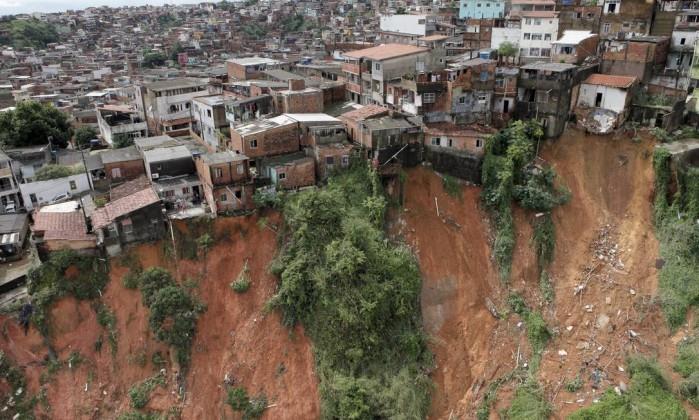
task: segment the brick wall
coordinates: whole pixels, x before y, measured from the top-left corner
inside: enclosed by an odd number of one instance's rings
[[[351,153],[352,147],[351,145],[336,144],[337,145],[331,145],[318,147],[315,149],[316,163],[316,173],[319,179],[326,179],[332,172],[332,171],[348,167],[349,159]],[[332,158],[332,164],[328,162],[328,158]]]
[[[283,94],[281,102],[281,113],[322,113],[324,108],[323,92],[319,90],[313,90],[309,91],[290,91]]]
[[[315,183],[315,163],[313,158],[307,157],[286,164],[280,165],[274,167],[278,177],[282,173],[286,174],[286,178],[278,181],[278,186],[283,189],[294,189],[314,185]]]
[[[287,125],[270,129],[257,133],[247,135],[243,137],[234,130],[231,131],[232,145],[233,150],[244,154],[252,159],[265,156],[271,156],[298,151],[300,149],[298,128],[296,124]],[[257,148],[251,147],[251,140],[257,140]]]
[[[135,160],[131,161],[118,162],[105,164],[104,169],[108,180],[113,181],[124,181],[136,178],[141,175],[145,175],[145,168],[142,160]],[[114,169],[118,169],[119,174],[115,173]]]

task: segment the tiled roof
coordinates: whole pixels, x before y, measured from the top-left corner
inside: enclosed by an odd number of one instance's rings
[[[150,182],[145,175],[142,175],[137,178],[133,179],[115,187],[111,188],[110,193],[110,201],[114,201],[127,196],[131,195],[144,189],[150,186]]]
[[[152,204],[157,203],[160,199],[150,186],[138,192],[124,197],[108,203],[103,207],[95,210],[92,217],[92,221],[94,229],[99,229],[108,225],[117,218],[128,214]]]
[[[95,236],[87,233],[87,227],[82,212],[79,210],[68,212],[37,212],[34,216],[35,221],[34,226],[34,231],[44,231],[44,240],[94,240]]]
[[[591,74],[583,83],[587,84],[604,86],[618,88],[630,88],[637,79],[638,78],[631,76],[609,75],[603,74]]]
[[[371,104],[372,105],[366,105],[358,109],[354,110],[341,114],[341,117],[347,119],[357,121],[361,121],[374,116],[382,115],[388,113],[388,109],[380,106]]]
[[[429,51],[429,49],[427,48],[404,44],[383,44],[381,45],[364,49],[351,51],[343,54],[344,56],[357,59],[362,58],[367,58],[373,60],[384,60]]]

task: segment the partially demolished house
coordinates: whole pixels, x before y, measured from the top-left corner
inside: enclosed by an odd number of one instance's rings
[[[635,89],[638,85],[638,78],[631,76],[593,74],[581,83],[575,112],[578,123],[588,131],[600,134],[607,133],[621,126],[626,120],[630,112]]]

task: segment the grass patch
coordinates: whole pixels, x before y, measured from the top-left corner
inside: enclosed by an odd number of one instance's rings
[[[506,383],[514,379],[518,378],[522,379],[527,372],[522,368],[518,369],[515,369],[505,375],[501,376],[494,381],[490,383],[482,400],[477,409],[476,414],[477,420],[488,420],[490,417],[490,410],[493,402],[496,401],[498,389]]]
[[[565,388],[567,392],[572,393],[574,393],[578,391],[582,388],[583,384],[583,382],[582,378],[579,373],[575,378],[565,384]]]
[[[452,176],[445,174],[442,178],[442,184],[445,192],[452,197],[462,199],[462,190],[461,185],[457,179]]]
[[[291,326],[300,321],[312,339],[320,384],[321,401],[323,416],[329,418],[424,418],[429,407],[431,384],[428,375],[432,362],[421,328],[419,297],[421,281],[417,262],[407,247],[394,245],[388,242],[382,230],[386,203],[378,177],[365,163],[354,162],[350,170],[331,177],[326,188],[298,193],[286,201],[284,211],[287,235],[278,259],[272,264],[272,272],[280,277],[279,288],[269,307],[281,309],[284,324]]]
[[[109,310],[107,306],[100,302],[97,306],[96,310],[98,323],[106,329],[108,341],[109,343],[112,355],[115,356],[118,349],[118,333],[116,325],[116,317],[113,311]]]
[[[516,388],[514,399],[505,414],[505,418],[511,420],[547,420],[552,410],[551,406],[545,398],[544,392],[541,386],[534,379],[530,378],[525,382]]]
[[[597,403],[577,411],[570,416],[568,420],[586,420],[607,419],[611,420],[632,419],[644,420],[649,419],[666,419],[681,420],[689,418],[681,403],[672,393],[670,385],[655,362],[635,356],[627,361],[631,381],[628,392],[619,395],[612,390],[608,390]]]
[[[27,387],[26,379],[21,369],[16,366],[14,362],[10,360],[2,350],[0,350],[0,380],[5,382],[9,387],[9,392],[0,394],[0,408],[5,407],[9,407],[9,413],[5,412],[0,412],[0,418],[12,418],[13,415],[17,414],[19,418],[33,418],[33,410],[38,398],[29,397]]]
[[[678,344],[678,353],[673,368],[677,372],[684,378],[678,385],[678,390],[681,397],[689,401],[695,407],[699,408],[699,342],[695,336]]]
[[[542,297],[545,303],[549,304],[553,303],[555,296],[555,290],[551,281],[548,273],[546,270],[542,270],[540,277],[539,284],[539,290]]]
[[[152,393],[157,386],[166,386],[165,374],[160,373],[148,378],[137,384],[132,386],[129,390],[129,395],[131,407],[136,409],[140,409],[145,407],[150,399]]]

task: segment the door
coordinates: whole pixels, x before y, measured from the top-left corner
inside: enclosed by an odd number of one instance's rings
[[[596,96],[595,103],[595,107],[601,107],[603,98],[603,94],[601,93],[597,93]]]
[[[503,113],[508,113],[509,111],[509,100],[504,100],[503,103]]]

